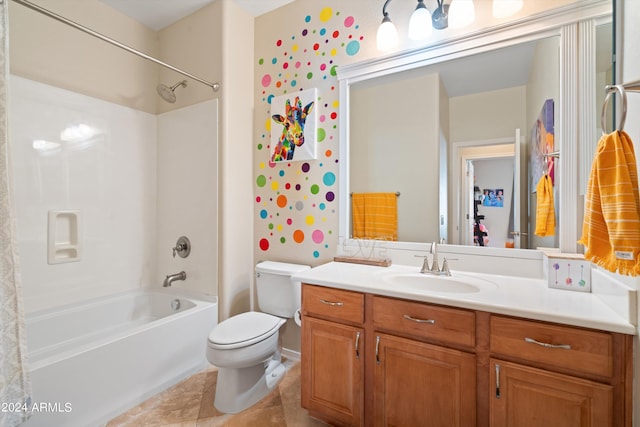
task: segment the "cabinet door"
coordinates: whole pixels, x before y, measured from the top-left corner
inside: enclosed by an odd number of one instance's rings
[[[362,424],[363,416],[364,390],[364,334],[363,329],[305,316],[302,323],[302,359],[301,363],[302,375],[302,406],[313,414],[336,424],[358,426]]]
[[[491,426],[544,427],[554,426],[575,427],[600,426],[604,427],[612,425],[612,387],[603,384],[503,361],[492,359],[490,364],[491,370],[490,410]]]
[[[375,334],[376,343],[374,383],[374,426],[410,426],[431,427],[476,426],[476,356],[468,353],[384,334]]]

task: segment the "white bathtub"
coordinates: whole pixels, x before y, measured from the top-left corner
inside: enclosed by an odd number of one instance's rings
[[[217,297],[188,295],[175,289],[154,290],[128,292],[28,315],[26,323],[33,401],[31,405],[39,409],[23,426],[28,427],[38,426],[93,427],[101,425],[122,412],[206,366],[205,352],[207,335],[217,322]],[[180,306],[176,309],[177,300]]]

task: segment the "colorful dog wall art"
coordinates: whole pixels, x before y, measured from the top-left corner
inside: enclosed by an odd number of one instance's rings
[[[272,119],[276,124],[282,125],[282,127],[274,126],[271,133],[271,154],[270,163],[287,161],[316,159],[316,113],[315,102],[317,98],[317,89],[310,89],[292,94],[274,98],[271,103]]]

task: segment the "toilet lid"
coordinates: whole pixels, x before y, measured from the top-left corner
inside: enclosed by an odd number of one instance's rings
[[[236,346],[240,344],[248,345],[262,340],[270,336],[277,331],[284,321],[284,319],[266,313],[258,312],[247,312],[232,317],[218,324],[211,332],[208,338],[210,343],[217,345],[228,346]]]

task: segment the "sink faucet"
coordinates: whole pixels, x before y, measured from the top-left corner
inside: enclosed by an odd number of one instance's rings
[[[171,286],[172,282],[179,280],[183,280],[182,281],[186,280],[186,273],[183,271],[180,272],[175,274],[169,275],[167,275],[163,282],[163,287],[167,287]]]
[[[449,269],[447,259],[444,257],[442,265],[443,266],[439,267],[437,242],[433,242],[431,245],[430,251],[433,255],[433,260],[430,268],[427,255],[424,257],[424,261],[420,273],[425,274],[429,274],[451,276],[451,273]]]

